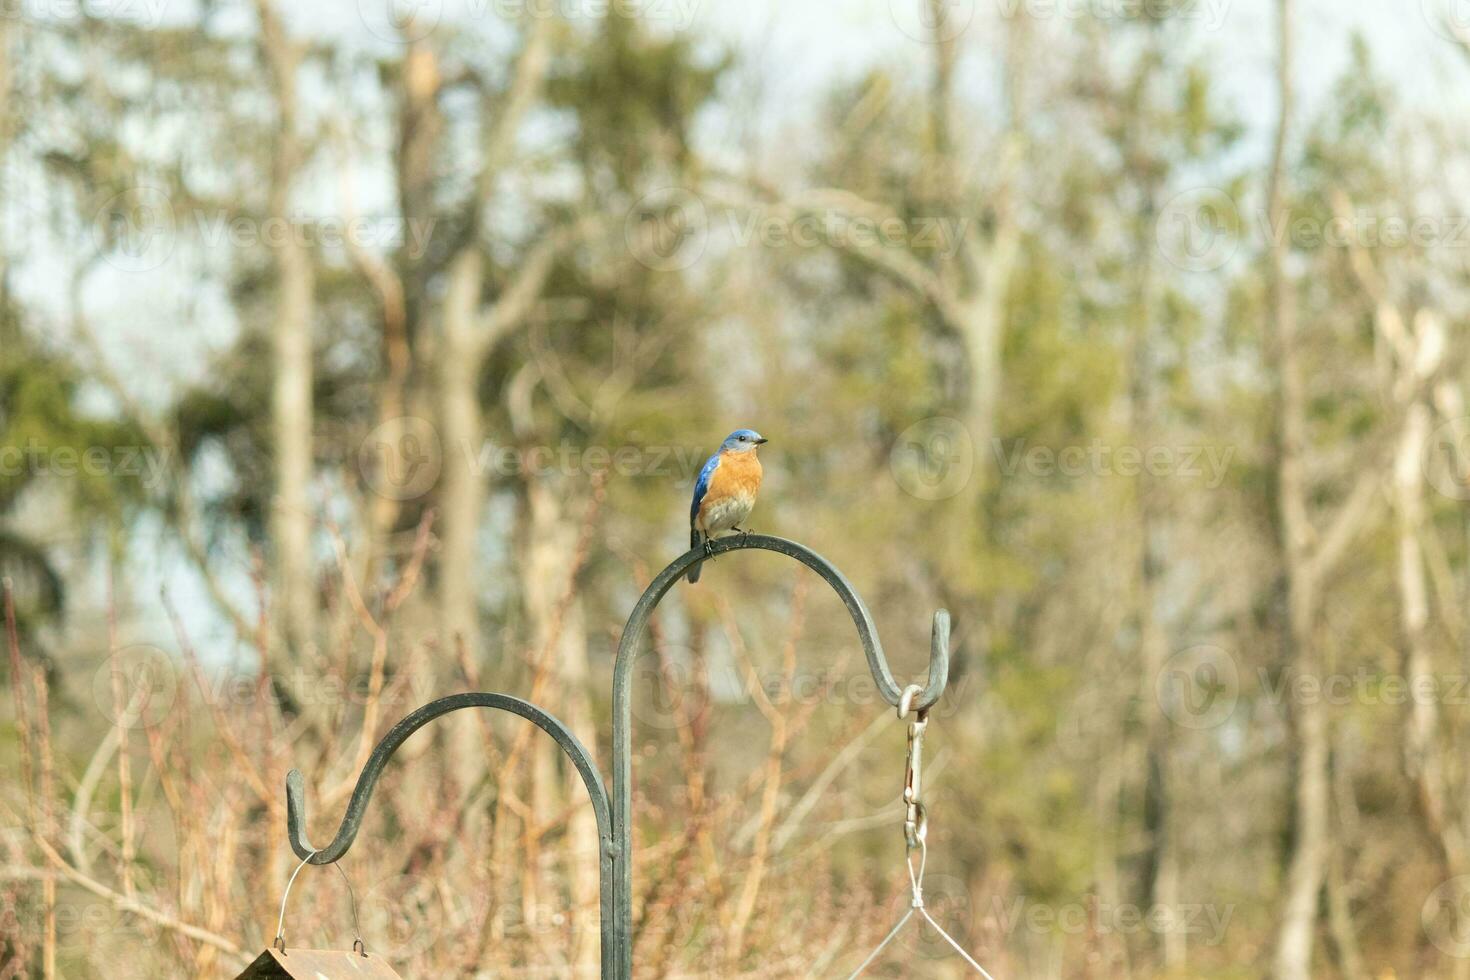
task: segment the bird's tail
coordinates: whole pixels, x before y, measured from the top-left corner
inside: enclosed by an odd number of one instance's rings
[[[702,563],[693,565],[687,574],[687,579],[690,584],[697,583],[699,579],[702,567]],[[701,534],[697,529],[691,528],[691,549],[700,547],[702,543]]]

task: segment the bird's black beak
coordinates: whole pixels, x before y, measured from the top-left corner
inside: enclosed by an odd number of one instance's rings
[[[769,440],[766,438],[762,437],[755,440],[756,444],[758,445],[767,443]]]

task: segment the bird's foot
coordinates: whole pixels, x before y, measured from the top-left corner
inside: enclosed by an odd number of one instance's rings
[[[713,557],[714,553],[714,543],[713,539],[706,537],[703,543],[703,547],[706,557]]]

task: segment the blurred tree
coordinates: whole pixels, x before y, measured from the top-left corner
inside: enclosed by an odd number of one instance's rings
[[[1128,441],[1144,455],[1165,448],[1206,405],[1191,374],[1204,313],[1173,275],[1163,251],[1167,201],[1197,169],[1228,153],[1242,131],[1238,122],[1220,108],[1207,61],[1170,55],[1186,46],[1190,27],[1178,10],[1161,10],[1158,15],[1096,25],[1090,57],[1079,60],[1077,83],[1106,150],[1101,163],[1085,160],[1099,191],[1097,227],[1118,227],[1122,234],[1084,242],[1109,279],[1124,285],[1118,303],[1101,296],[1093,308],[1117,332],[1120,368],[1126,381],[1125,424]],[[1154,692],[1170,653],[1182,647],[1181,622],[1169,622],[1164,595],[1173,585],[1168,542],[1180,540],[1176,524],[1195,518],[1184,507],[1187,489],[1175,473],[1155,473],[1143,466],[1132,483],[1134,583],[1132,636],[1136,638],[1137,703],[1143,719],[1119,718],[1126,739],[1141,728],[1142,752],[1118,751],[1145,760],[1140,776],[1136,809],[1147,844],[1139,861],[1137,899],[1141,905],[1177,908],[1183,904],[1184,887],[1173,744],[1178,734]],[[1161,970],[1178,971],[1185,967],[1187,933],[1172,928],[1152,937]]]
[[[307,45],[291,37],[271,0],[256,0],[260,54],[270,76],[276,116],[271,155],[266,227],[286,230],[270,242],[276,274],[276,305],[272,318],[271,444],[274,458],[271,510],[271,537],[277,605],[282,614],[288,650],[303,657],[316,641],[315,619],[318,601],[313,562],[312,529],[316,509],[311,492],[313,462],[312,437],[314,418],[311,396],[313,374],[314,260],[295,229],[299,217],[291,199],[308,154],[301,131],[298,76]]]
[[[134,446],[140,453],[148,441],[133,427],[84,412],[77,403],[86,376],[59,352],[47,350],[24,329],[7,287],[0,285],[0,344],[8,355],[0,365],[0,428],[5,434],[4,459],[0,461],[0,575],[14,583],[18,623],[28,647],[33,650],[38,626],[55,622],[65,606],[66,588],[53,547],[36,539],[15,523],[26,496],[43,492],[62,501],[83,527],[120,528],[129,510],[143,499],[143,489],[137,483],[113,479],[110,473],[119,447]],[[107,466],[84,465],[89,453],[107,453]]]
[[[1342,170],[1295,164],[1294,4],[1278,0],[1278,119],[1267,183],[1266,312],[1274,377],[1275,518],[1286,597],[1281,612],[1282,674],[1289,678],[1325,678],[1339,669],[1325,640],[1323,612],[1334,575],[1356,540],[1376,523],[1394,443],[1412,440],[1418,414],[1407,407],[1420,399],[1434,367],[1418,378],[1412,365],[1388,389],[1380,407],[1361,388],[1360,358],[1337,368],[1331,358],[1346,345],[1364,344],[1364,335],[1339,337],[1341,292],[1324,300],[1290,264],[1297,253],[1320,251],[1319,235],[1300,241],[1300,228],[1325,228],[1333,210],[1312,201],[1330,200]],[[1272,972],[1280,980],[1304,980],[1312,974],[1313,948],[1324,886],[1341,970],[1350,975],[1363,975],[1349,914],[1328,875],[1332,862],[1332,720],[1324,697],[1302,696],[1288,700],[1289,763],[1293,786],[1286,868]],[[1339,91],[1348,132],[1379,117],[1364,71],[1353,85]],[[1348,463],[1339,473],[1323,474],[1312,454],[1325,437]],[[1347,225],[1342,236],[1351,249],[1361,240],[1362,229]],[[1324,378],[1335,396],[1330,405],[1322,399]],[[1325,162],[1309,142],[1307,161]],[[1430,351],[1432,342],[1426,334],[1413,342]],[[1331,174],[1325,187],[1312,183],[1326,173]]]

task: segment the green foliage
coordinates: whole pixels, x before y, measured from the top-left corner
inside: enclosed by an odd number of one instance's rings
[[[66,590],[52,550],[31,537],[14,521],[27,494],[44,494],[65,502],[83,526],[118,527],[147,494],[136,473],[118,473],[122,453],[152,448],[134,427],[81,410],[78,399],[87,379],[83,372],[60,352],[46,348],[24,329],[6,296],[0,309],[0,346],[7,354],[0,362],[0,474],[0,574],[15,581],[19,622],[27,632],[62,612]]]
[[[550,105],[570,114],[576,124],[573,155],[582,173],[592,180],[612,180],[623,192],[635,191],[647,175],[685,171],[698,160],[691,140],[698,112],[714,95],[721,75],[731,65],[731,55],[704,56],[694,41],[680,34],[655,35],[633,18],[615,9],[591,31],[576,36],[572,46],[560,59],[547,90]]]

